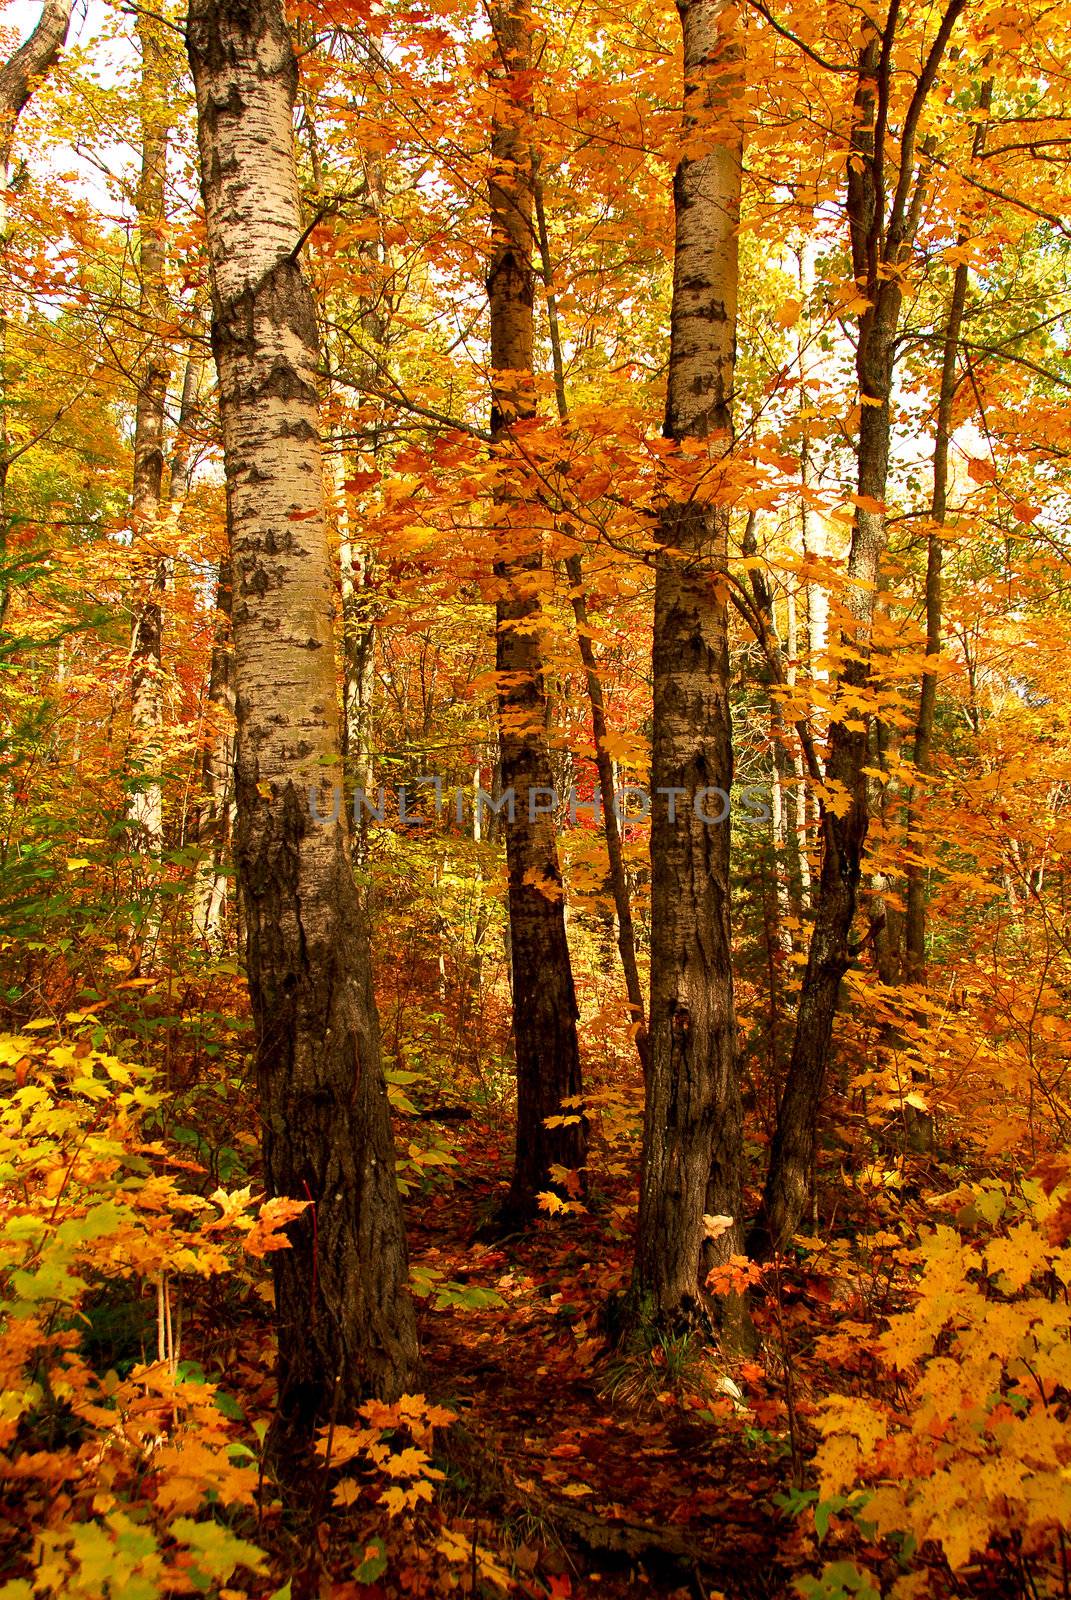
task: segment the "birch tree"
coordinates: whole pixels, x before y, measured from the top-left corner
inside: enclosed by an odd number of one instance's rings
[[[141,167],[136,193],[139,295],[138,326],[142,349],[135,370],[137,388],[131,498],[131,533],[137,550],[138,594],[131,641],[131,759],[133,787],[129,813],[136,848],[158,854],[163,842],[162,744],[164,723],[163,660],[164,602],[170,567],[161,521],[161,502],[164,484],[166,408],[170,368],[164,328],[167,307],[165,219],[168,145],[172,115],[170,95],[177,72],[166,24],[147,13],[138,13],[137,33],[141,55],[140,101]]]
[[[349,1413],[364,1393],[394,1398],[415,1376],[418,1354],[366,928],[350,865],[344,814],[324,824],[313,815],[317,788],[338,782],[341,746],[334,663],[334,589],[324,502],[317,394],[318,344],[313,298],[301,266],[302,232],[292,135],[298,67],[278,0],[192,0],[186,37],[197,97],[199,150],[212,288],[213,335],[225,456],[233,590],[232,619],[237,724],[235,853],[246,923],[248,977],[257,1038],[257,1076],[266,1178],[270,1194],[308,1203],[291,1232],[293,1247],[274,1255],[279,1357],[279,1427],[282,1437],[306,1442],[314,1426]]]

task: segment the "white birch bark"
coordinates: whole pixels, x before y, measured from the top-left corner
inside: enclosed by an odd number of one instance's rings
[[[248,975],[257,1033],[257,1072],[268,1191],[312,1203],[290,1232],[294,1248],[274,1254],[279,1351],[280,1462],[330,1416],[342,1419],[369,1390],[392,1398],[412,1384],[417,1364],[416,1337],[366,929],[349,862],[345,819],[316,821],[309,788],[339,783],[341,746],[334,663],[334,590],[317,405],[318,343],[313,298],[300,266],[302,230],[291,124],[298,71],[279,0],[192,0],[187,41],[197,97],[199,147],[213,298],[213,344],[219,378],[232,558],[234,665],[237,715],[236,860],[246,919]],[[330,820],[333,807],[321,797],[319,812]]]

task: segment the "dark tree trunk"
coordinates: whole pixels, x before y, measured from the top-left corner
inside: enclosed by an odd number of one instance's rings
[[[614,800],[613,764],[608,747],[609,730],[602,679],[592,643],[581,555],[567,556],[565,566],[570,585],[570,599],[575,618],[578,647],[585,673],[592,720],[592,733],[602,806],[603,825],[609,868],[609,881],[616,914],[618,948],[640,1066],[646,1069],[649,1057],[645,1007],[637,959],[635,931],[625,867],[620,823]],[[546,298],[557,407],[561,421],[568,417],[568,404],[552,257],[540,179],[534,178],[533,187],[541,269]]]
[[[840,677],[840,692],[849,709],[831,722],[826,784],[837,786],[848,802],[840,815],[824,806],[821,819],[823,854],[811,939],[801,990],[788,1075],[781,1100],[760,1214],[749,1239],[749,1249],[760,1255],[787,1245],[806,1209],[815,1164],[818,1124],[841,982],[852,959],[850,936],[856,909],[869,816],[867,786],[868,720],[857,703],[869,686],[874,610],[886,532],[884,507],[891,435],[890,404],[895,343],[902,298],[900,271],[914,240],[922,197],[922,175],[915,172],[915,143],[919,118],[953,28],[966,0],[950,0],[908,107],[900,140],[900,168],[887,219],[884,179],[891,54],[898,13],[893,6],[882,36],[871,23],[860,57],[847,184],[847,202],[854,276],[869,305],[857,321],[856,370],[861,404],[857,470],[858,499],[847,566],[845,603],[850,619],[840,638],[846,665]]]
[[[944,335],[933,462],[932,525],[928,535],[925,587],[926,651],[927,660],[935,663],[942,649],[942,605],[943,531],[947,516],[948,457],[957,384],[956,368],[969,280],[968,264],[962,260],[956,267]],[[919,986],[925,982],[926,900],[924,867],[918,861],[909,861],[906,874],[905,947],[905,975],[908,982]],[[937,675],[930,667],[922,674],[913,748],[913,765],[924,781],[932,771]],[[908,804],[907,823],[909,849],[916,854],[921,842],[914,837],[919,823],[916,791],[913,785]],[[973,154],[976,158],[984,147],[986,127],[982,120],[975,130]],[[991,104],[992,80],[983,84],[979,104],[986,114]],[[963,234],[959,244],[968,242]]]
[[[550,1187],[550,1167],[582,1168],[586,1155],[586,1127],[577,1109],[562,1106],[582,1092],[576,1023],[578,1014],[564,919],[564,892],[557,847],[540,621],[546,581],[539,528],[532,525],[530,510],[510,489],[510,428],[536,413],[533,383],[533,202],[526,94],[518,75],[530,67],[531,23],[526,0],[512,0],[494,9],[493,26],[503,68],[492,133],[490,304],[493,392],[491,428],[504,467],[497,508],[499,598],[496,607],[496,656],[501,782],[504,793],[513,795],[513,815],[505,818],[517,1095],[517,1141],[513,1176],[505,1214],[512,1223],[533,1216],[539,1192]],[[565,1115],[567,1123],[548,1129],[545,1119]]]

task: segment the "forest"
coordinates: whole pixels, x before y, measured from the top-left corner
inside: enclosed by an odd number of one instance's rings
[[[8,0],[0,6],[0,1600],[350,1600],[453,1596],[461,1600],[1071,1600],[1071,535],[1071,0],[79,0]]]

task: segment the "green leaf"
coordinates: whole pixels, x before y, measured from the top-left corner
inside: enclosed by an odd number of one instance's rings
[[[381,1539],[374,1539],[364,1547],[364,1559],[354,1570],[353,1575],[356,1581],[362,1584],[370,1584],[379,1579],[386,1570],[388,1564],[385,1544]]]
[[[435,1311],[454,1308],[475,1310],[492,1309],[504,1309],[507,1303],[497,1292],[472,1285],[466,1285],[450,1281],[438,1288],[433,1305]]]
[[[241,1406],[234,1397],[222,1391],[217,1390],[214,1399],[215,1405],[224,1416],[232,1420],[241,1421],[245,1420],[245,1412]]]

